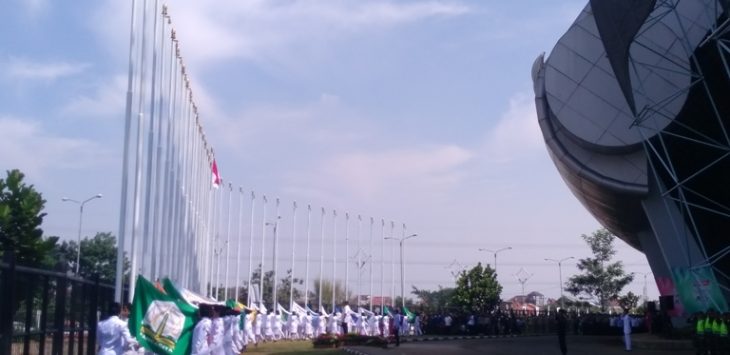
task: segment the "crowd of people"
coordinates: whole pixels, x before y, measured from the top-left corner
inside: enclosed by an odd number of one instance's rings
[[[269,313],[264,306],[239,309],[214,305],[200,304],[199,309],[200,319],[194,328],[191,354],[238,354],[245,351],[249,345],[258,346],[259,343],[272,342],[283,340],[311,340],[325,334],[337,336],[348,334],[354,334],[366,336],[386,336],[393,335],[398,346],[400,336],[408,333],[418,322],[411,322],[397,310],[393,314],[381,316],[363,308],[353,310],[347,303],[337,312],[328,314],[324,311],[318,313],[295,305],[289,312],[281,307],[276,311]]]
[[[499,310],[485,314],[454,315],[449,313],[431,315],[415,313],[404,314],[400,310],[386,311],[385,315],[376,314],[362,307],[355,309],[346,304],[329,314],[324,311],[320,313],[295,305],[288,311],[282,307],[270,312],[261,305],[248,308],[234,302],[233,304],[198,304],[198,320],[193,331],[191,345],[191,354],[239,354],[251,346],[284,340],[312,340],[326,334],[337,336],[348,334],[389,337],[398,345],[401,336],[430,334],[443,335],[481,335],[504,336],[526,334],[562,334],[561,348],[564,344],[565,334],[610,335],[625,334],[627,351],[630,347],[630,334],[647,330],[650,325],[644,317],[637,316],[597,313],[559,312],[534,312],[514,310],[503,311]],[[129,332],[126,320],[129,308],[115,304],[110,308],[109,317],[99,323],[97,330],[97,341],[100,355],[135,353],[141,349]],[[730,344],[727,340],[727,327],[730,323],[730,317],[709,313],[696,315],[692,319],[697,330],[696,344],[699,354],[718,354],[719,349],[730,349]]]
[[[243,353],[250,345],[257,346],[261,343],[289,340],[312,340],[325,334],[336,336],[350,334],[369,336],[393,337],[398,346],[401,335],[422,334],[420,327],[420,317],[416,315],[407,316],[396,310],[381,316],[361,307],[354,311],[347,303],[335,313],[327,314],[324,310],[320,313],[295,305],[289,312],[279,305],[279,310],[270,312],[262,305],[248,308],[234,302],[229,304],[198,304],[198,318],[192,333],[191,348],[191,355],[201,354],[224,355]],[[122,306],[115,302],[109,309],[107,317],[98,324],[96,333],[98,353],[104,355],[137,354],[145,351],[130,333],[127,323],[130,305]]]
[[[462,335],[487,335],[491,336],[533,334],[551,334],[557,331],[557,323],[556,312],[543,312],[512,310],[499,310],[485,314],[454,315],[450,313],[438,314],[430,316],[422,316],[424,325],[423,329],[425,333],[449,335],[457,334]],[[567,331],[575,334],[598,335],[616,334],[621,316],[617,314],[565,312]],[[647,330],[646,322],[643,317],[631,315],[631,326],[635,332],[642,332]]]

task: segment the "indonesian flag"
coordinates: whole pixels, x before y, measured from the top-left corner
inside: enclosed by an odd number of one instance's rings
[[[212,165],[211,170],[212,168],[212,181],[213,187],[218,188],[222,182],[218,169],[215,159],[214,158]]]

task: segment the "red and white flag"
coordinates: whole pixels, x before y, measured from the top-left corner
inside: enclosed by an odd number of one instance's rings
[[[215,159],[214,158],[212,165],[211,170],[212,168],[212,183],[214,188],[218,188],[222,182],[218,169]]]

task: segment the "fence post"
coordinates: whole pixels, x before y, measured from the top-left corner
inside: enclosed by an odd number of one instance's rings
[[[0,353],[5,354],[11,354],[13,327],[14,309],[16,289],[16,282],[15,257],[13,249],[5,251],[4,256],[5,261],[9,266],[2,274],[2,286],[3,292],[0,292]]]
[[[90,295],[90,304],[88,316],[87,354],[94,354],[96,351],[96,346],[95,342],[96,338],[96,329],[98,320],[97,318],[98,302],[98,298],[100,286],[100,281],[99,274],[94,274],[94,284],[91,290]]]
[[[55,298],[56,296],[54,322],[54,330],[52,346],[52,355],[61,355],[63,351],[65,324],[66,299],[68,278],[65,274],[66,269],[62,266],[65,262],[63,260],[58,263],[59,271],[63,272],[64,276],[58,278],[56,283]]]

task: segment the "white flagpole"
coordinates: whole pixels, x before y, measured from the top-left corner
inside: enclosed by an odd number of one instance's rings
[[[263,304],[264,284],[263,285],[265,270],[264,272],[265,247],[266,223],[266,209],[268,200],[264,194],[263,197],[263,207],[262,230],[261,254],[260,273],[259,296],[259,301]]]
[[[172,252],[176,237],[172,235],[173,225],[174,188],[175,184],[174,174],[175,128],[174,114],[177,107],[177,84],[179,73],[176,40],[174,30],[171,30],[171,52],[176,54],[171,57],[170,70],[171,80],[168,89],[169,96],[167,117],[165,167],[165,191],[162,202],[162,229],[161,233],[165,241],[161,246],[163,258],[161,262],[162,268],[162,275],[171,277],[172,270],[171,265],[173,256]]]
[[[137,268],[138,257],[137,246],[137,236],[139,232],[140,214],[140,202],[142,183],[142,164],[143,138],[144,116],[143,107],[145,94],[144,85],[146,77],[146,66],[144,62],[146,55],[146,41],[145,36],[147,28],[147,5],[145,0],[143,7],[143,18],[141,48],[140,63],[139,96],[138,108],[136,150],[135,173],[135,180],[133,197],[134,201],[133,206],[133,219],[131,241],[131,263],[129,293],[128,299],[132,300],[134,295],[134,291],[138,269]]]
[[[230,250],[231,248],[230,242],[231,226],[231,215],[232,189],[232,184],[229,182],[227,213],[227,221],[226,244],[226,257],[224,261],[225,263],[225,269],[224,292],[224,300],[228,300],[229,278]]]
[[[384,315],[384,297],[383,299],[384,291],[384,229],[385,223],[384,219],[381,219],[381,239],[380,237],[381,243],[381,277],[380,286],[381,308],[381,315]]]
[[[156,192],[152,188],[152,178],[155,173],[152,168],[153,166],[154,152],[156,93],[157,64],[158,50],[157,43],[158,23],[158,0],[154,0],[154,14],[152,38],[152,70],[150,84],[149,120],[147,141],[146,169],[145,173],[144,196],[145,201],[143,209],[144,213],[143,222],[143,232],[142,236],[143,240],[142,260],[141,264],[142,270],[142,274],[149,278],[151,277],[152,260],[151,247],[152,238],[150,236],[151,202],[152,194]]]
[[[215,290],[214,297],[217,301],[219,299],[220,289],[220,263],[221,265],[220,256],[225,244],[222,243],[220,230],[223,212],[223,205],[224,197],[223,192],[226,189],[222,178],[221,182],[218,195],[216,219],[216,241],[215,245],[216,249],[215,254],[215,262],[216,270],[214,274],[215,282]]]
[[[305,267],[305,290],[304,295],[305,299],[304,306],[307,307],[309,299],[309,279],[310,257],[310,249],[311,215],[311,205],[308,205],[307,224],[306,230],[307,232],[307,241]]]
[[[275,311],[278,304],[278,287],[277,289],[278,281],[277,271],[278,261],[278,231],[280,216],[279,210],[280,204],[280,200],[277,196],[276,200],[274,230],[273,254],[272,259],[273,271],[272,294],[272,299],[273,301],[272,306]]]
[[[124,267],[126,232],[126,219],[128,192],[128,182],[129,152],[131,124],[132,120],[131,115],[133,91],[133,82],[135,65],[134,58],[135,37],[136,23],[136,0],[132,0],[130,35],[128,76],[125,115],[125,126],[123,147],[122,174],[119,227],[117,246],[117,255],[115,275],[115,302],[122,302]]]
[[[370,283],[369,292],[369,311],[372,312],[373,310],[373,270],[374,258],[372,258],[370,263],[369,274]],[[374,217],[370,217],[370,228],[369,232],[370,236],[370,246],[369,250],[371,255],[374,255],[373,242]]]
[[[391,307],[394,308],[395,306],[395,246],[392,246],[391,249]],[[391,221],[390,236],[392,238],[394,238],[394,223],[395,222]]]
[[[295,260],[296,252],[295,254],[296,248],[296,223],[297,209],[297,205],[296,201],[293,202],[292,223],[292,242],[291,247],[292,251],[291,255],[290,288],[289,297],[290,303],[290,310],[292,309],[294,302],[294,292],[293,294],[294,286]]]
[[[238,218],[237,254],[236,263],[236,283],[234,299],[237,301],[240,299],[240,293],[239,295],[241,277],[240,276],[241,245],[243,240],[242,228],[243,196],[243,188],[239,186],[239,209],[237,214]]]
[[[345,283],[344,287],[345,297],[345,302],[349,304],[349,294],[348,296],[349,288],[349,213],[345,213],[345,240],[346,244],[345,263]]]
[[[184,118],[185,120],[182,135],[183,142],[181,153],[181,160],[182,166],[180,174],[181,180],[180,199],[181,209],[179,217],[180,219],[180,232],[183,242],[178,244],[178,263],[180,284],[184,287],[189,287],[188,282],[188,267],[189,262],[187,252],[187,248],[190,243],[189,236],[189,226],[188,222],[190,214],[189,201],[189,189],[188,182],[189,178],[188,171],[190,163],[188,158],[190,147],[190,130],[192,113],[192,106],[189,81],[186,79],[187,99],[185,103],[185,113]]]
[[[252,267],[253,257],[254,230],[254,223],[255,201],[255,194],[253,190],[251,193],[251,217],[250,230],[249,253],[249,265],[248,274],[247,297],[247,301],[246,305],[250,307],[252,300],[252,279],[253,271]]]
[[[322,307],[322,289],[324,274],[323,276],[324,254],[324,234],[325,214],[325,210],[322,206],[321,215],[321,235],[320,258],[320,266],[319,279],[319,283],[318,298],[319,296],[318,305],[318,312],[322,312],[323,308]]]
[[[220,184],[219,187],[212,191],[212,215],[210,223],[211,247],[209,269],[209,297],[216,298],[217,286],[215,283],[215,279],[214,272],[217,259],[218,240],[217,231],[218,198],[218,193],[220,190]]]
[[[405,291],[404,292],[405,284],[405,249],[406,229],[406,225],[404,222],[402,225],[402,229],[401,248],[401,286],[401,291],[402,307],[405,307],[405,295],[404,297]]]
[[[167,71],[167,75],[165,75],[165,40],[164,36],[166,32],[165,24],[168,19],[167,12],[167,7],[163,5],[162,10],[162,23],[160,35],[162,54],[160,60],[160,66],[161,72],[160,77],[157,122],[157,141],[155,176],[155,192],[153,224],[152,265],[152,276],[154,280],[160,278],[160,268],[163,258],[161,250],[162,240],[160,215],[161,203],[165,190],[162,179],[165,175],[165,170],[162,165],[163,157],[163,111],[163,104],[166,95],[164,88],[165,84],[164,79],[167,79],[171,84],[171,66]],[[170,58],[175,58],[172,54],[172,47],[170,47]]]
[[[357,263],[358,268],[357,269],[358,277],[356,294],[357,300],[357,306],[359,307],[361,304],[362,285],[361,283],[362,279],[362,275],[361,268],[362,270],[361,259],[362,252],[361,245],[361,232],[362,216],[358,214],[357,237],[358,258]]]
[[[169,230],[172,242],[170,248],[169,268],[171,276],[175,281],[180,282],[179,251],[179,246],[182,242],[182,236],[180,232],[181,186],[181,168],[182,132],[182,127],[184,115],[184,104],[185,86],[184,67],[182,64],[182,59],[179,55],[179,48],[176,44],[176,51],[179,70],[179,86],[176,90],[175,99],[175,106],[172,136],[173,146],[171,158],[171,180],[170,200],[172,205],[170,212],[170,228]]]
[[[203,176],[201,183],[205,187],[204,190],[206,214],[204,221],[204,227],[203,234],[204,242],[203,249],[204,257],[202,271],[202,287],[201,294],[208,296],[210,295],[211,287],[210,271],[212,256],[210,251],[214,248],[213,241],[213,236],[211,232],[211,224],[213,213],[213,193],[214,189],[211,182],[212,170],[212,154],[210,148],[206,142],[205,152],[207,160],[206,159],[207,164],[204,167],[206,170]]]
[[[337,244],[336,246],[337,241],[336,237],[337,231],[337,211],[333,209],[333,254],[332,258],[333,262],[332,287],[332,313],[335,314],[336,300],[336,275],[337,253]]]

